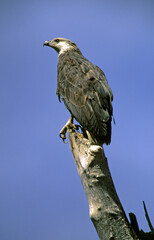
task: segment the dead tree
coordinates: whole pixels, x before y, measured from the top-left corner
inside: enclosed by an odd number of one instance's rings
[[[119,199],[114,186],[108,165],[107,159],[105,156],[104,151],[102,147],[97,145],[91,145],[87,138],[83,138],[83,135],[70,129],[69,128],[68,133],[70,147],[77,169],[79,175],[86,195],[88,200],[89,206],[89,211],[90,217],[92,221],[100,239],[103,240],[140,240],[138,239],[150,240],[154,239],[153,231],[147,234],[139,230],[136,218],[134,214],[130,213],[130,224],[127,218]]]

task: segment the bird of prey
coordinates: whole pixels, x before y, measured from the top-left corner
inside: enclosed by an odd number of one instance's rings
[[[66,107],[70,112],[71,116],[67,123],[60,132],[60,136],[64,141],[66,138],[66,132],[69,127],[77,128],[73,123],[73,117],[80,124],[84,134],[89,140],[93,144],[101,145],[105,143],[108,145],[111,141],[111,125],[113,110],[112,105],[113,95],[110,87],[109,86],[104,73],[99,67],[93,64],[84,57],[79,49],[74,42],[67,39],[61,38],[55,38],[55,39],[44,42],[43,46],[48,46],[54,49],[58,52],[58,62],[57,85],[57,89],[56,93],[60,102],[62,99]]]

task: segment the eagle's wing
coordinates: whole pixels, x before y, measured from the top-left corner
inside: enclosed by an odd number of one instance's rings
[[[82,126],[86,130],[87,130],[99,139],[106,139],[105,141],[110,144],[111,132],[112,100],[113,98],[112,92],[108,84],[104,74],[101,69],[91,63],[83,57],[78,59],[73,59],[70,61],[65,63],[63,67],[60,65],[58,70],[58,81],[57,92],[58,96],[61,96],[67,108],[75,118]]]

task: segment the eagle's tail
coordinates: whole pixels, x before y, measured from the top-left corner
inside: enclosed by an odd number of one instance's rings
[[[106,122],[108,123],[103,123],[107,126],[105,126],[107,130],[106,133],[107,133],[105,137],[104,134],[103,135],[100,130],[100,134],[97,134],[97,136],[91,132],[90,133],[87,129],[86,132],[87,136],[89,140],[92,143],[90,144],[97,145],[101,145],[101,146],[105,143],[107,145],[109,145],[111,141],[111,121]]]

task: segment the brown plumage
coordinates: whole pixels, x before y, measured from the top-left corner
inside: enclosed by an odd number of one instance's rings
[[[111,134],[112,106],[113,95],[111,90],[106,79],[105,75],[101,69],[86,59],[81,53],[76,44],[66,39],[61,38],[57,38],[50,41],[45,41],[44,44],[53,48],[59,53],[58,64],[57,87],[57,94],[60,101],[61,97],[66,107],[70,112],[72,116],[76,119],[83,128],[91,137],[93,144],[104,144],[102,143],[110,144],[111,140]]]

